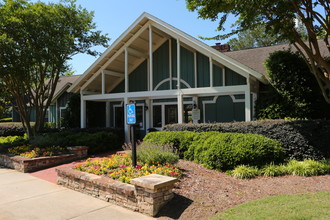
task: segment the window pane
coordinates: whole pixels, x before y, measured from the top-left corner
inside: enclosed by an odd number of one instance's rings
[[[120,128],[124,127],[124,111],[123,107],[115,107],[115,127]]]
[[[161,106],[159,105],[155,105],[157,106],[153,106],[153,127],[162,127],[162,117]]]
[[[139,128],[143,128],[143,106],[136,106],[136,123],[141,127]]]
[[[165,124],[173,124],[178,123],[178,112],[177,105],[166,105],[165,108]]]

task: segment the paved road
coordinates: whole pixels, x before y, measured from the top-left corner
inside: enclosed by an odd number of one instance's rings
[[[0,220],[85,220],[106,220],[123,220],[127,219],[132,220],[148,220],[153,218],[144,215],[100,200],[84,194],[65,188],[35,177],[9,169],[4,168],[0,168]]]

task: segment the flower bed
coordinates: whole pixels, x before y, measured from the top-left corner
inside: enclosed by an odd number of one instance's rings
[[[134,168],[131,165],[131,158],[126,154],[116,154],[108,158],[104,158],[99,160],[95,160],[87,159],[84,163],[80,163],[75,166],[77,170],[98,175],[104,175],[116,180],[118,180],[125,183],[129,183],[133,178],[139,177],[151,174],[157,174],[164,175],[177,178],[181,175],[181,171],[176,167],[172,164],[167,163],[155,165],[139,164]]]
[[[136,167],[132,167],[130,156],[124,153],[110,156],[112,157],[93,160],[89,159],[82,163],[77,164],[71,168],[62,168],[56,169],[58,177],[57,183],[80,192],[91,195],[108,202],[112,202],[118,205],[153,216],[155,216],[163,205],[173,198],[172,190],[177,179],[181,174],[180,170],[172,164],[164,163],[156,165],[143,164],[139,163]]]
[[[21,172],[30,172],[50,167],[83,158],[87,156],[88,147],[82,146],[78,146],[74,147],[67,147],[67,153],[61,155],[53,156],[42,156],[45,155],[55,155],[47,150],[45,154],[39,154],[41,152],[37,152],[37,149],[32,150],[25,153],[21,156],[10,154],[0,154],[0,165],[10,168],[14,169]],[[30,158],[26,158],[29,157],[35,156],[37,155],[40,157]],[[16,149],[18,154],[19,149]],[[22,150],[24,150],[23,148],[22,146]],[[25,155],[26,157],[22,157]]]

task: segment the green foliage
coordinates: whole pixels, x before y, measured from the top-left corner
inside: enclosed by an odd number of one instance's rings
[[[252,173],[255,175],[253,177],[260,175],[271,177],[287,175],[306,176],[313,176],[330,174],[330,161],[322,160],[324,161],[306,160],[300,161],[294,160],[290,160],[288,163],[280,165],[276,165],[273,163],[264,166],[259,169],[255,167],[251,168],[246,166],[238,166],[233,170],[228,173],[237,178],[243,179],[248,177],[244,177]]]
[[[23,145],[21,146],[13,147],[8,149],[8,153],[15,155],[17,155],[28,158],[45,157],[50,156],[54,156],[61,155],[69,153],[69,152],[66,148],[58,146],[50,146],[43,148],[34,147],[31,145]]]
[[[232,172],[232,176],[236,178],[243,179],[247,179],[256,178],[254,177],[258,176],[258,168],[254,167],[252,167],[244,165],[238,165]]]
[[[210,218],[210,220],[222,219],[223,220],[239,220],[243,219],[246,220],[265,219],[269,220],[288,219],[328,219],[330,215],[330,211],[329,207],[330,201],[330,192],[317,192],[319,193],[301,194],[296,194],[273,196],[245,203],[226,210]]]
[[[282,165],[268,164],[270,165],[267,165],[261,169],[260,173],[265,176],[271,177],[282,176],[287,174],[287,171],[286,166]]]
[[[321,92],[313,75],[310,71],[308,66],[304,59],[297,53],[294,53],[290,51],[276,51],[269,56],[265,63],[270,82],[273,86],[268,93],[261,96],[257,106],[257,118],[282,118],[287,117],[310,118],[322,118],[327,116],[325,109],[329,107],[322,98]]]
[[[12,120],[12,118],[10,117],[8,118],[2,118],[1,117],[0,122],[11,122]]]
[[[4,0],[0,4],[0,81],[3,81],[7,89],[15,99],[19,113],[29,136],[34,135],[35,131],[40,131],[43,127],[45,112],[52,100],[53,94],[60,75],[65,74],[69,69],[67,62],[73,56],[79,53],[86,53],[90,55],[98,55],[98,53],[92,49],[95,46],[107,46],[108,38],[99,31],[95,30],[96,26],[93,20],[93,12],[89,12],[85,9],[76,5],[74,0],[67,0],[56,3],[33,2],[22,0]],[[34,127],[30,127],[29,110],[32,106],[36,111],[36,122]]]
[[[330,167],[329,163],[311,160],[307,160],[301,161],[291,160],[287,165],[287,170],[289,174],[300,176],[314,176],[319,175],[330,174]]]
[[[179,158],[179,157],[175,152],[172,146],[167,145],[163,146],[151,145],[143,144],[138,147],[137,152],[137,158],[138,162],[143,163],[141,164],[156,165],[160,164],[163,165],[167,163],[177,163]]]
[[[26,136],[8,136],[4,137],[0,137],[0,151],[10,147],[13,147],[26,144],[28,141]]]
[[[196,144],[192,142],[192,148],[194,148],[194,156],[193,160],[206,166],[211,169],[224,170],[233,169],[235,166],[240,165],[261,166],[271,162],[277,163],[283,161],[284,157],[284,150],[279,142],[265,137],[261,135],[232,133],[217,133],[219,134],[214,134]]]
[[[193,160],[204,165],[209,168],[213,169],[226,170],[231,169],[236,166],[242,164],[254,166],[260,166],[272,162],[281,162],[284,158],[284,150],[277,141],[270,139],[260,135],[231,133],[209,132],[203,132],[199,133],[184,131],[186,132],[171,132],[162,131],[158,132],[153,132],[147,135],[144,140],[146,143],[159,145],[162,144],[170,144],[175,143],[179,148],[182,156],[183,153],[185,159],[189,160]]]
[[[177,149],[178,149],[180,157],[183,158],[183,155],[185,151],[187,151],[190,145],[196,134],[193,132],[185,131],[183,132],[151,132],[146,135],[143,140],[145,143],[150,144],[161,146],[168,145],[170,145]]]
[[[118,149],[118,138],[115,134],[108,132],[103,132],[91,133],[81,132],[77,133],[71,132],[57,132],[53,133],[41,134],[34,137],[29,142],[34,146],[40,147],[53,146],[53,145],[65,147],[72,146],[89,146],[89,154],[93,154]]]
[[[260,25],[256,25],[253,29],[246,30],[241,32],[237,34],[237,37],[233,38],[232,38],[226,43],[230,45],[231,50],[235,51],[238,50],[248,49],[252,48],[259,47],[271,46],[279,43],[277,39],[277,36],[271,36],[273,35],[268,33],[267,34],[265,25],[261,24]]]

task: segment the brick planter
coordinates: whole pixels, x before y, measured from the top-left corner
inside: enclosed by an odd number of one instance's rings
[[[105,201],[113,203],[120,206],[152,216],[156,215],[162,206],[172,199],[174,195],[172,191],[174,184],[178,180],[175,178],[154,174],[137,178],[131,180],[131,184],[124,183],[105,177],[83,172],[67,167],[55,169],[58,176],[57,183],[71,189],[87,194]]]
[[[26,172],[30,172],[35,171],[46,168],[65,163],[73,161],[79,159],[81,159],[87,156],[87,153],[88,147],[84,146],[78,146],[74,147],[67,147],[71,154],[68,154],[57,156],[42,157],[34,158],[31,159],[19,156],[12,156],[8,155],[0,154],[0,165],[17,170],[18,171],[26,173]]]

